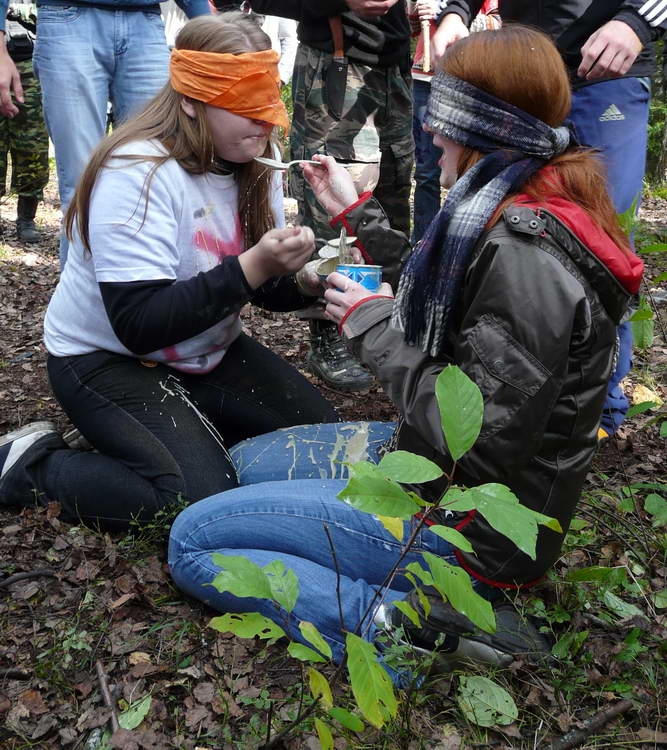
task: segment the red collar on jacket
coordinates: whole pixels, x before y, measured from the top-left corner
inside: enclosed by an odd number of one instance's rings
[[[513,203],[533,209],[539,214],[539,209],[545,209],[554,215],[573,232],[610,271],[629,293],[638,293],[644,267],[642,260],[635,254],[618,247],[604,230],[578,205],[561,197],[552,197],[538,203],[525,194],[518,194]]]

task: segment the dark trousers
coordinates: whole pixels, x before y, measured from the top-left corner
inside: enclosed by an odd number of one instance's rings
[[[335,410],[300,373],[268,349],[242,334],[232,345],[219,366],[206,375],[181,374],[164,365],[148,366],[133,358],[102,351],[76,357],[48,358],[48,369],[53,390],[71,421],[95,448],[95,452],[70,450],[58,435],[39,442],[12,473],[11,482],[4,490],[2,501],[14,504],[43,503],[52,500],[60,502],[64,518],[110,529],[125,529],[131,519],[148,520],[159,510],[174,503],[192,502],[237,486],[237,475],[226,448],[241,440],[280,428],[301,424],[339,421]]]

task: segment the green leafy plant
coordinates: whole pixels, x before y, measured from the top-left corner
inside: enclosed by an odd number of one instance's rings
[[[518,548],[534,559],[539,525],[561,531],[558,521],[524,507],[507,487],[492,483],[466,489],[452,484],[457,461],[468,452],[478,438],[483,418],[483,400],[478,387],[458,368],[450,365],[441,372],[436,382],[436,394],[445,441],[454,465],[450,474],[428,459],[402,450],[386,454],[377,465],[362,461],[350,466],[350,479],[338,498],[360,511],[375,515],[390,533],[403,543],[402,553],[372,607],[380,604],[384,590],[388,588],[419,533],[435,533],[463,551],[473,551],[467,539],[457,531],[443,525],[425,526],[426,522],[437,508],[479,512],[495,530],[512,540]],[[328,664],[332,659],[331,647],[311,622],[300,622],[299,629],[304,643],[290,640],[286,649],[293,658],[310,664],[307,671],[312,702],[295,718],[295,727],[317,712],[313,725],[323,749],[331,747],[336,723],[353,732],[362,731],[365,721],[373,727],[382,727],[395,717],[400,703],[377,646],[365,639],[361,624],[345,632],[345,658],[329,679],[315,665]],[[287,637],[286,630],[274,621],[286,621],[298,600],[299,584],[296,575],[278,560],[262,567],[241,556],[213,554],[213,562],[222,569],[210,584],[221,592],[267,600],[276,607],[273,620],[256,612],[225,614],[211,619],[210,626],[222,632],[231,632],[243,638],[260,638],[270,642]],[[485,632],[495,632],[495,618],[490,603],[474,591],[467,572],[428,552],[422,552],[422,563],[411,563],[405,567],[412,581],[436,590],[443,598]],[[459,703],[470,720],[486,727],[493,723],[508,723],[516,719],[516,707],[507,692],[485,677],[483,683],[462,683]],[[404,485],[422,484],[446,477],[447,489],[437,502],[426,501]],[[343,668],[347,671],[351,708],[334,704],[334,686],[340,685]],[[396,604],[417,625],[421,615],[405,601]],[[421,519],[404,541],[402,522],[417,516]],[[369,611],[360,620],[366,622]]]
[[[625,233],[632,238],[640,255],[653,255],[667,253],[667,242],[656,242],[654,237],[646,234],[644,223],[638,218],[638,199],[635,199],[630,207],[624,212],[619,215],[619,222]],[[654,338],[655,314],[650,297],[642,293],[639,299],[639,305],[629,319],[632,325],[634,346],[641,351],[646,351],[652,346]],[[656,283],[664,279],[664,275],[655,279]]]

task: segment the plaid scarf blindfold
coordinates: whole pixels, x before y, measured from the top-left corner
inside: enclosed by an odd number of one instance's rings
[[[455,183],[440,211],[407,261],[399,283],[392,319],[393,326],[404,331],[406,341],[419,345],[422,350],[435,356],[448,351],[447,337],[473,249],[498,205],[509,193],[517,191],[529,177],[549,160],[566,149],[571,139],[567,127],[553,128],[523,111],[455,77],[439,72],[433,79],[425,123],[432,131],[458,143],[487,154]]]

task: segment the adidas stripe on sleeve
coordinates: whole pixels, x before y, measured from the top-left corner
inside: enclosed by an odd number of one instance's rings
[[[636,10],[651,26],[656,27],[664,23],[667,19],[667,0],[647,0]]]

